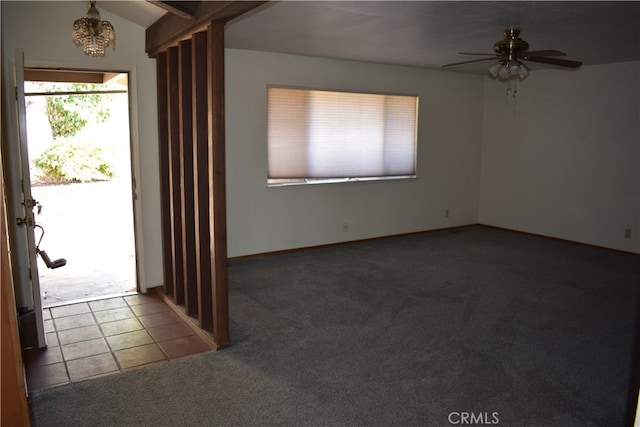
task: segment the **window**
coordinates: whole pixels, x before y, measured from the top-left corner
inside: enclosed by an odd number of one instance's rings
[[[404,178],[415,177],[418,97],[414,96],[358,93],[275,87],[268,87],[268,185],[276,185]]]

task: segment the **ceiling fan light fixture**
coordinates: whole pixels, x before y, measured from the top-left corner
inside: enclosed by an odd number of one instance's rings
[[[502,65],[500,61],[496,62],[496,63],[489,67],[488,71],[490,75],[494,78],[497,78],[500,70],[502,67]]]
[[[519,61],[514,61],[510,63],[509,68],[509,75],[511,76],[515,76],[519,75],[521,64]]]
[[[514,78],[522,80],[528,76],[531,70],[525,64],[518,60],[515,60],[507,62],[502,60],[495,63],[488,68],[488,73],[494,78],[504,81],[506,81]]]
[[[499,71],[498,73],[498,77],[504,80],[508,80],[510,76],[510,71],[508,67],[506,66],[502,66]]]

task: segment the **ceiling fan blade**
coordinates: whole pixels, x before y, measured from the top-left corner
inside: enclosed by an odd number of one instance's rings
[[[570,68],[579,68],[582,64],[582,62],[570,60],[556,58],[536,57],[530,57],[526,59],[529,60],[528,61],[553,65]]]
[[[538,51],[528,51],[523,53],[522,56],[526,59],[532,57],[553,56],[566,56],[566,53],[560,51],[554,50],[540,50]]]
[[[493,57],[484,58],[473,60],[459,62],[443,65],[442,68],[444,68],[462,65],[480,62],[487,61],[495,60],[498,58],[495,56],[491,56]]]
[[[473,55],[490,56],[496,56],[495,53],[478,53],[462,52],[458,52],[458,54],[463,55]]]

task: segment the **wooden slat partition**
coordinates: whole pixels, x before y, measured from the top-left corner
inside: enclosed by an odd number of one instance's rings
[[[218,348],[230,345],[228,313],[225,165],[224,21],[212,21],[204,31],[199,31],[156,54],[157,61],[160,160],[162,201],[163,247],[165,267],[165,294],[208,333]]]

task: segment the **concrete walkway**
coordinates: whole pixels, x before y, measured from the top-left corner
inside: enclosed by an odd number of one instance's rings
[[[36,215],[36,222],[44,227],[45,234],[39,248],[45,250],[51,259],[65,258],[68,265],[55,269],[48,269],[42,260],[37,260],[44,307],[76,300],[136,291],[135,253],[132,203],[130,183],[126,180],[113,181],[36,187],[32,189],[33,196],[42,206],[41,214]],[[40,235],[40,230],[36,228],[36,244]]]

